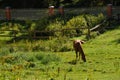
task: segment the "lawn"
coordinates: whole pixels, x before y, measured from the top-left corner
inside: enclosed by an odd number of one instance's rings
[[[119,27],[113,30],[109,30],[95,38],[88,41],[87,40],[85,44],[83,44],[83,48],[85,52],[87,60],[85,63],[81,60],[76,63],[75,62],[75,53],[73,50],[65,52],[40,52],[33,52],[29,51],[29,52],[22,51],[10,53],[8,49],[6,48],[1,48],[0,55],[0,80],[120,80],[120,27]]]

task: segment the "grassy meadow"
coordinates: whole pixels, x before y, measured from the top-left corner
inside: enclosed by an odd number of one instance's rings
[[[36,30],[46,31],[67,29],[74,28],[88,27],[88,23],[90,28],[91,28],[100,23],[105,19],[105,16],[102,14],[95,15],[87,14],[76,15],[72,14],[66,14],[68,15],[64,15],[64,18],[60,16],[55,16],[47,18],[43,18],[42,20],[34,21],[29,20],[25,21],[17,22],[18,21],[8,22],[1,22],[0,27],[0,37],[0,45],[0,80],[120,80],[120,27],[119,25],[115,25],[118,24],[113,21],[111,26],[115,26],[115,28],[109,30],[105,29],[102,33],[94,32],[91,33],[91,39],[87,40],[85,35],[82,36],[81,34],[85,34],[87,33],[87,29],[83,30],[70,30],[62,32],[54,32],[51,34],[47,33],[47,35],[48,36],[53,35],[51,36],[54,36],[49,39],[31,39],[31,36],[34,36],[32,32]],[[85,44],[83,44],[83,48],[88,62],[84,62],[81,60],[76,63],[75,58],[75,53],[73,49],[73,42],[71,41],[75,39],[80,39],[85,40]],[[14,36],[12,31],[10,30],[15,30],[16,35],[15,39],[14,37],[4,37],[4,35],[12,35]],[[103,27],[108,26],[108,23],[104,23]],[[29,39],[23,39],[24,35],[25,36],[29,37]],[[81,36],[76,36],[71,34],[78,34]],[[44,32],[42,36],[46,35]],[[9,31],[5,31],[3,30],[8,30],[9,28]],[[21,31],[25,32],[23,33],[19,32]],[[62,34],[64,33],[65,35]],[[69,36],[67,35],[70,34]]]
[[[104,34],[101,34],[95,38],[88,41],[87,40],[85,44],[83,44],[83,48],[85,52],[87,60],[85,63],[81,60],[76,63],[75,62],[75,52],[71,49],[70,50],[65,52],[39,51],[29,51],[31,50],[26,51],[22,50],[22,49],[18,51],[13,51],[12,53],[12,49],[8,47],[2,47],[2,44],[0,47],[1,47],[0,56],[0,80],[119,80],[120,78],[120,25],[118,28],[111,30],[106,31]],[[69,41],[70,45],[69,45],[72,49],[72,43],[73,42]],[[27,41],[25,45],[29,48],[28,49],[30,48],[28,44]],[[77,37],[73,39],[81,39],[81,37]],[[14,45],[21,44],[19,43],[14,43]],[[55,46],[58,48],[61,46],[59,45]],[[47,45],[47,41],[45,41],[46,43]]]

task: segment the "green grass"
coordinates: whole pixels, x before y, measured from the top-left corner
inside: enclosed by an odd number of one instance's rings
[[[72,51],[62,52],[32,52],[28,50],[29,52],[25,51],[27,52],[23,51],[24,52],[19,51],[11,53],[10,54],[9,49],[5,48],[1,48],[0,55],[0,80],[119,80],[120,78],[120,26],[119,28],[112,30],[110,30],[99,36],[86,42],[87,43],[83,44],[83,48],[85,52],[87,60],[87,62],[85,63],[81,60],[76,63],[75,62],[75,52],[71,50]],[[28,43],[27,47],[31,46]],[[78,39],[82,39],[80,38],[75,38]],[[56,47],[59,48],[59,46]]]

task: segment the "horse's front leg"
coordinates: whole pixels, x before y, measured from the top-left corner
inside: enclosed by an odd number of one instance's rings
[[[76,62],[78,59],[78,52],[76,50]]]

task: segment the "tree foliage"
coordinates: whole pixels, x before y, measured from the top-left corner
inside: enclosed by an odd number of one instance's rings
[[[51,5],[56,6],[54,7],[58,7],[62,5],[62,6],[71,7],[82,7],[97,6],[101,6],[111,3],[114,5],[120,5],[120,1],[118,0],[21,0],[23,1],[19,0],[0,0],[0,7],[2,8],[6,8],[4,7],[9,6],[13,8],[47,8]]]

